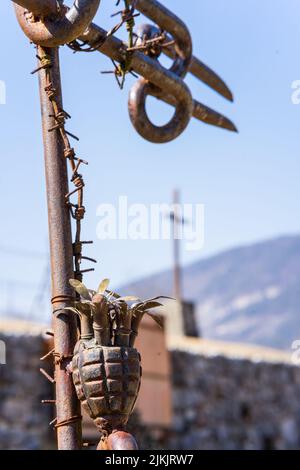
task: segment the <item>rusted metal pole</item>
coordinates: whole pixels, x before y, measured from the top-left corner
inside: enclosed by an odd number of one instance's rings
[[[51,102],[45,90],[46,84],[46,70],[42,68],[39,72],[39,81],[45,161],[48,211],[52,283],[52,291],[55,361],[56,400],[57,418],[56,426],[57,430],[58,448],[62,450],[75,450],[81,448],[81,423],[80,408],[71,376],[66,369],[72,355],[77,338],[76,318],[72,312],[64,311],[66,307],[70,306],[73,299],[73,290],[69,284],[69,279],[73,277],[73,252],[70,213],[66,203],[65,197],[68,192],[68,177],[63,142],[58,131],[48,132],[56,123],[53,117],[53,110]],[[61,85],[58,48],[40,50],[38,47],[38,55],[42,56],[44,50],[51,57],[52,67],[52,83],[56,91],[56,100],[62,105]]]

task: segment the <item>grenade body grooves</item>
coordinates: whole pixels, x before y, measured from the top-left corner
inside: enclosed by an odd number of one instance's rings
[[[116,429],[121,429],[125,427],[136,403],[141,383],[141,360],[140,355],[136,349],[125,347],[109,347],[97,345],[94,339],[88,341],[80,340],[76,346],[72,363],[73,369],[73,379],[77,395],[81,403],[83,408],[94,421],[97,427],[101,432],[105,431],[109,433]]]

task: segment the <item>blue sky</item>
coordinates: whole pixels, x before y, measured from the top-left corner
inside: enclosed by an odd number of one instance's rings
[[[100,75],[100,71],[110,69],[110,60],[98,53],[73,55],[67,47],[61,50],[62,75],[65,107],[73,118],[67,127],[81,138],[76,148],[79,154],[91,163],[85,170],[87,215],[83,235],[96,241],[87,253],[99,260],[96,273],[86,276],[86,282],[94,286],[101,277],[110,277],[115,286],[171,265],[171,247],[169,241],[100,241],[96,239],[97,206],[102,203],[116,203],[119,195],[127,195],[130,203],[164,203],[169,201],[173,187],[180,187],[184,203],[203,203],[205,207],[205,243],[202,252],[183,252],[185,264],[236,245],[299,231],[299,155],[300,106],[291,104],[292,82],[300,78],[299,3],[295,0],[225,0],[186,0],[163,0],[164,4],[180,16],[190,28],[194,43],[194,54],[220,74],[234,92],[235,102],[231,104],[190,76],[187,80],[196,99],[225,114],[235,122],[241,132],[236,135],[193,121],[182,136],[168,145],[157,146],[144,141],[135,133],[128,118],[127,95],[134,78],[129,78],[123,93],[118,89],[112,77]],[[16,292],[30,303],[35,287],[44,273],[47,259],[44,255],[31,258],[4,253],[3,246],[43,253],[47,251],[47,227],[41,131],[37,78],[29,73],[35,66],[35,52],[17,25],[10,1],[2,1],[0,6],[1,20],[0,80],[4,80],[7,88],[7,104],[0,106],[2,171],[0,177],[2,222],[0,232],[0,247],[2,292],[9,279],[24,282]],[[105,28],[113,24],[108,15],[115,10],[113,0],[103,0],[95,21]],[[162,103],[153,107],[152,116],[157,119],[169,114]]]

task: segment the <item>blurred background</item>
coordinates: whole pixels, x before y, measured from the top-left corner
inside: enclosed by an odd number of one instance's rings
[[[140,348],[147,358],[145,386],[138,407],[137,429],[148,427],[150,435],[140,437],[154,446],[186,448],[300,448],[300,406],[298,402],[300,383],[298,367],[292,363],[293,346],[300,337],[300,293],[298,280],[300,272],[299,197],[299,138],[300,107],[293,103],[293,83],[299,79],[299,3],[295,0],[195,1],[164,0],[163,4],[183,19],[190,29],[194,44],[194,54],[224,78],[236,98],[232,104],[191,77],[186,78],[196,99],[230,118],[239,129],[239,135],[193,121],[182,136],[168,145],[156,146],[145,141],[136,134],[128,118],[127,102],[128,92],[135,79],[129,75],[124,91],[120,91],[113,77],[99,72],[113,68],[108,58],[98,54],[74,54],[67,47],[61,48],[61,61],[64,107],[73,116],[67,128],[79,137],[78,154],[90,163],[84,170],[86,185],[86,218],[83,226],[84,238],[95,240],[86,254],[98,260],[96,271],[85,276],[85,284],[95,288],[103,277],[110,278],[113,287],[125,293],[143,297],[173,294],[173,246],[170,240],[97,240],[98,206],[105,203],[118,205],[119,196],[127,196],[129,204],[162,204],[171,202],[174,188],[180,189],[182,203],[204,205],[204,245],[200,251],[188,251],[181,245],[183,302],[178,309],[169,308],[163,333],[151,326],[156,340],[140,341]],[[1,206],[0,243],[0,337],[21,346],[20,353],[11,359],[16,376],[14,381],[5,366],[0,366],[5,397],[10,389],[10,398],[0,414],[0,447],[37,448],[48,446],[36,436],[43,416],[34,396],[27,406],[35,406],[32,421],[24,423],[33,429],[31,441],[15,437],[20,425],[10,423],[13,409],[25,407],[11,398],[23,393],[20,383],[27,382],[29,388],[38,364],[21,360],[23,339],[29,348],[28,336],[38,338],[29,357],[44,349],[43,325],[50,324],[50,278],[43,154],[37,77],[29,74],[36,66],[35,51],[17,25],[11,2],[1,2],[1,56],[0,79],[6,85],[6,104],[0,105],[2,171],[0,175]],[[116,23],[109,15],[114,11],[112,0],[103,0],[95,22],[107,30]],[[148,108],[155,123],[164,123],[172,111],[165,104],[152,100]],[[154,417],[150,402],[162,403]],[[25,379],[24,367],[29,367],[33,375]],[[158,367],[157,354],[164,358]]]

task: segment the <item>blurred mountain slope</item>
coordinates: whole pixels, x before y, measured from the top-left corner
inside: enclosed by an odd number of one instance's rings
[[[283,349],[290,349],[293,341],[300,338],[300,236],[286,236],[246,246],[235,248],[189,265],[184,268],[184,291],[186,300],[193,300],[197,305],[197,316],[199,327],[203,336],[207,338],[251,343]],[[171,292],[172,275],[170,271],[165,271],[122,287],[120,291],[145,298],[161,294],[170,296]]]

